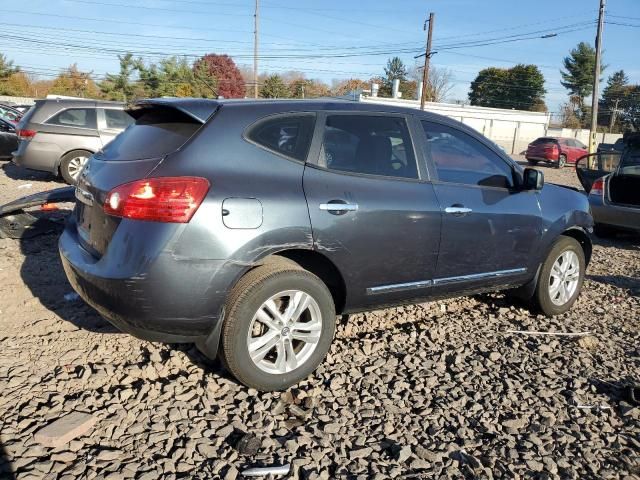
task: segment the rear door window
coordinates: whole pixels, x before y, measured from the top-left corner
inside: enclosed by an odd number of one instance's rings
[[[47,124],[81,128],[97,129],[96,114],[96,108],[72,108],[61,111],[45,122]]]
[[[136,120],[133,124],[105,146],[98,156],[103,160],[114,161],[119,161],[155,158],[162,157],[177,150],[189,140],[203,124],[189,116],[173,108],[155,107],[139,110],[134,113]]]
[[[277,153],[299,161],[305,161],[310,147],[315,121],[315,114],[287,114],[285,115],[277,115],[265,118],[250,127],[246,135],[246,138],[259,146]]]
[[[417,167],[407,123],[404,117],[360,114],[348,114],[344,115],[327,115],[319,162],[320,166],[333,170],[351,173],[414,179],[418,178]]]
[[[134,119],[127,113],[123,110],[117,109],[104,109],[105,122],[108,129],[123,130],[133,123]]]

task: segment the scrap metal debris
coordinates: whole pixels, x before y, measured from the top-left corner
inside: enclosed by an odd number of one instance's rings
[[[287,464],[280,466],[258,467],[249,468],[241,472],[241,475],[247,477],[255,477],[271,475],[286,475],[290,472],[291,464]]]

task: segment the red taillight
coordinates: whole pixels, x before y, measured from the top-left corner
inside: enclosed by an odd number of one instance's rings
[[[35,130],[19,129],[16,132],[16,134],[20,140],[30,140],[35,136],[37,132]]]
[[[159,177],[139,180],[121,185],[113,189],[108,193],[104,205],[104,212],[109,215],[140,220],[164,222],[187,223],[199,207],[210,187],[209,181],[199,177]]]
[[[604,192],[604,178],[598,178],[593,184],[589,193],[589,195],[600,196],[602,196]]]

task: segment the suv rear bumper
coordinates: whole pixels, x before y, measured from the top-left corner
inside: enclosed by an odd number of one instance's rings
[[[64,270],[71,285],[81,298],[111,323],[121,330],[144,340],[171,343],[183,343],[201,341],[214,329],[218,321],[227,292],[239,274],[236,267],[224,261],[185,259],[176,259],[169,253],[162,253],[146,262],[135,265],[122,265],[108,259],[109,251],[100,259],[96,259],[80,246],[75,224],[72,219],[59,239],[59,250]],[[139,265],[144,265],[143,270],[133,272],[131,268],[140,269]],[[117,271],[110,267],[118,264]]]
[[[21,140],[19,143],[17,150],[13,152],[12,162],[17,165],[28,169],[35,170],[44,171],[56,174],[58,173],[58,163],[60,156],[59,148],[51,145],[37,142]]]

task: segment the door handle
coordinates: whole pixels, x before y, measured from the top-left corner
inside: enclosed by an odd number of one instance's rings
[[[462,216],[472,212],[472,209],[464,207],[465,206],[461,205],[456,204],[445,208],[445,213],[452,214],[456,216]]]
[[[320,210],[332,212],[336,212],[357,211],[358,209],[358,204],[339,203],[335,202],[336,203],[324,203],[319,205]]]

